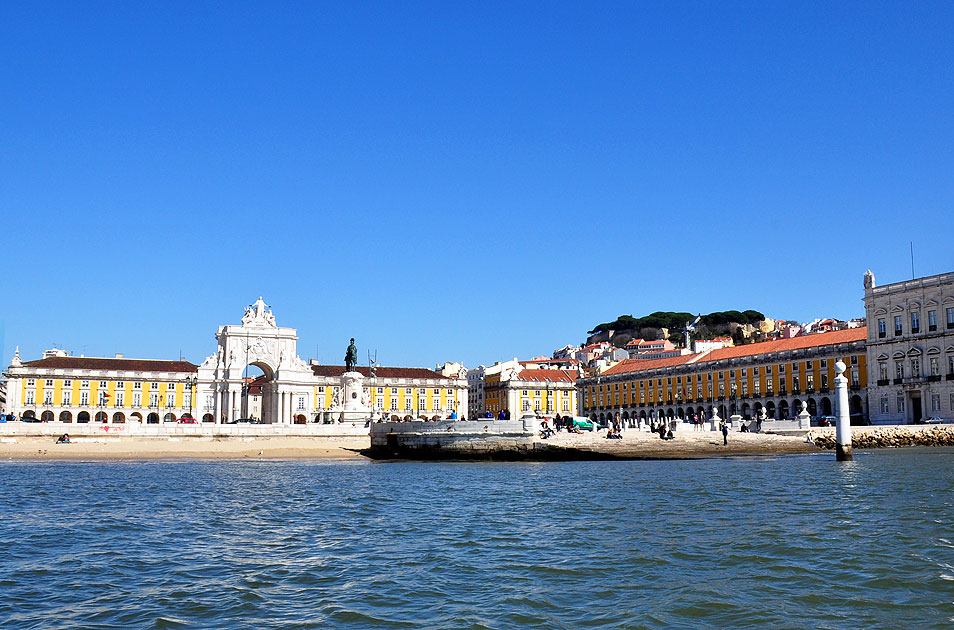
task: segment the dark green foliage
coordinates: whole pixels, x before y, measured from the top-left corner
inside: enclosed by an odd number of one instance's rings
[[[655,312],[643,317],[635,318],[630,315],[622,315],[614,321],[600,324],[587,333],[591,334],[613,330],[618,332],[625,331],[637,331],[643,328],[651,328],[655,329],[668,328],[671,334],[681,333],[686,324],[694,320],[696,315],[686,312]],[[764,314],[754,310],[748,310],[741,312],[734,310],[717,312],[702,316],[699,324],[710,329],[723,328],[731,323],[744,324],[754,324],[764,319]]]

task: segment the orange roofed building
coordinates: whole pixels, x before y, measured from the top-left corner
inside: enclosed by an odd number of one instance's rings
[[[632,426],[652,418],[685,419],[694,416],[710,417],[715,408],[724,419],[735,413],[751,419],[763,408],[768,418],[787,419],[795,417],[804,405],[813,417],[832,415],[834,406],[834,363],[841,359],[848,367],[850,412],[857,423],[866,420],[868,412],[864,391],[867,375],[865,342],[868,329],[863,327],[819,334],[716,349],[700,353],[657,359],[633,359],[624,361],[596,376],[579,380],[580,414],[605,422],[619,413],[624,422]]]

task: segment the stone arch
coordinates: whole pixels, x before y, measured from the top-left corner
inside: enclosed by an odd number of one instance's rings
[[[84,410],[80,412],[77,416],[77,423],[90,423],[90,416],[89,412]]]
[[[645,410],[641,410],[639,413],[639,418],[643,421],[645,421],[647,419],[647,415]]]
[[[810,415],[814,417],[818,415],[817,403],[814,398],[808,398],[807,403],[807,410]]]
[[[307,422],[307,417],[303,414],[299,414],[295,416],[295,424],[306,424]]]
[[[792,403],[791,410],[792,415],[794,416],[801,412],[803,403],[800,399],[796,398]]]
[[[763,407],[763,406],[761,402],[755,402],[753,406],[753,411],[756,415]]]
[[[745,418],[747,419],[751,417],[751,412],[750,407],[748,403],[743,403],[741,411],[741,415]]]
[[[783,399],[779,401],[777,410],[778,414],[778,419],[783,420],[787,419],[789,416],[789,405],[787,400]]]
[[[827,416],[832,416],[832,404],[830,399],[827,396],[820,399],[820,415]]]
[[[45,422],[49,422],[53,421],[55,417],[54,414],[51,410],[44,410],[41,414],[41,421]]]
[[[630,418],[630,414],[628,410],[626,411],[624,411],[622,415],[622,419],[627,420],[631,419]]]
[[[727,409],[725,405],[721,403],[718,407],[719,415],[723,418],[727,418]]]
[[[143,421],[142,414],[139,412],[133,412],[130,416],[130,421],[133,421],[141,423]]]
[[[36,416],[35,411],[31,410],[28,410],[24,411],[21,417],[24,418],[36,418]]]
[[[72,415],[70,411],[65,410],[60,413],[59,417],[59,421],[65,423],[72,423]]]
[[[769,400],[766,404],[766,413],[768,418],[775,419],[776,407],[774,401]]]
[[[159,415],[155,412],[150,412],[147,417],[147,424],[158,424],[160,419],[159,420]]]
[[[676,411],[676,412],[678,418],[683,418],[685,417],[684,413],[684,409],[682,407],[678,407]]]
[[[108,415],[105,411],[100,411],[95,414],[94,421],[101,423],[108,423]]]
[[[125,423],[126,419],[124,413],[120,412],[116,412],[113,414],[112,421],[114,423]]]
[[[166,422],[175,422],[177,419],[175,414],[171,412],[167,412],[163,417],[163,421]]]
[[[202,422],[207,423],[213,423],[214,421],[214,417],[211,413],[207,413],[202,416]]]

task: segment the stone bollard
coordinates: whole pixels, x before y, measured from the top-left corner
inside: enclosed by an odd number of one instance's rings
[[[835,389],[836,440],[836,461],[849,461],[853,459],[852,448],[852,441],[848,401],[848,380],[843,374],[846,369],[845,363],[838,361],[834,366],[836,374],[834,379]]]
[[[718,411],[717,407],[713,407],[712,411],[712,415],[710,418],[710,431],[720,431],[719,425],[721,421]]]

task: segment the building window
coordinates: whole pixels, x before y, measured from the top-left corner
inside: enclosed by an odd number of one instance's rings
[[[797,375],[793,375],[793,390],[798,391],[799,391],[799,378]]]
[[[814,375],[812,371],[808,371],[806,374],[806,386],[809,391],[814,391]]]
[[[741,391],[742,396],[747,396],[748,394],[748,385],[747,381],[743,381]]]
[[[954,329],[954,308],[946,308],[946,315],[947,329]]]
[[[167,394],[166,403],[166,407],[169,408],[174,408],[175,406],[175,394],[173,393],[169,393]]]
[[[175,383],[168,383],[167,385],[167,389],[170,390],[175,390],[175,386],[176,387]]]
[[[298,399],[297,406],[297,410],[301,410],[299,411],[305,410],[305,400],[306,400],[304,396],[299,396]]]
[[[894,327],[894,335],[899,337],[902,333],[902,317],[899,315],[894,317],[894,322],[895,326]]]
[[[883,414],[887,414],[888,412],[888,397],[886,396],[882,396],[881,399],[881,413]]]
[[[879,318],[877,321],[878,338],[882,338],[886,337],[886,323],[884,318]]]
[[[30,378],[32,379],[27,379],[27,386],[31,386],[29,387],[35,386],[35,379],[34,379]]]
[[[115,398],[115,406],[120,407],[124,406],[124,393],[120,391],[116,393]]]
[[[421,411],[425,410],[426,406],[426,400],[423,396],[419,396],[419,405],[418,409]]]
[[[929,326],[929,331],[937,331],[937,320],[936,311],[932,310],[928,312]]]
[[[902,361],[895,361],[895,365],[896,369],[895,378],[898,379],[903,379],[904,375],[904,367]]]
[[[933,376],[939,376],[940,372],[939,371],[939,366],[938,361],[936,357],[929,357],[930,374]]]
[[[102,407],[106,406],[107,402],[107,396],[106,392],[99,391],[99,395],[98,400],[98,404],[101,408]]]
[[[100,381],[99,384],[99,388],[106,388],[107,386],[107,382],[105,381]]]
[[[884,381],[888,379],[887,365],[886,362],[879,362],[879,380]]]
[[[133,387],[133,389],[137,390],[141,390],[142,388],[142,383],[140,382],[134,382]]]
[[[81,383],[81,387],[86,388],[87,388],[90,386],[90,382],[87,380],[82,380]]]
[[[53,379],[46,379],[45,382],[45,386],[48,387],[53,387],[54,383]]]
[[[850,370],[850,382],[852,387],[859,387],[859,372],[855,367]]]
[[[52,405],[53,399],[53,392],[47,389],[44,393],[44,405]]]
[[[931,398],[931,402],[932,412],[936,412],[940,411],[941,407],[940,398],[940,394],[932,394]]]
[[[755,396],[759,396],[761,395],[761,391],[760,382],[759,380],[755,380],[753,385],[754,393]]]
[[[89,392],[85,391],[83,391],[80,395],[80,405],[83,406],[88,406],[89,402]]]
[[[398,401],[395,397],[391,399],[391,404],[390,409],[395,412],[398,408]]]
[[[826,373],[822,373],[821,376],[821,388],[827,390],[828,388],[828,374]]]
[[[158,407],[159,405],[159,397],[157,393],[151,393],[150,396],[150,402],[149,406],[152,407]]]
[[[379,411],[384,409],[384,398],[380,397],[376,399],[376,407]]]
[[[896,401],[897,403],[898,414],[902,414],[905,412],[904,403],[904,394],[899,394]]]
[[[954,375],[954,355],[948,355],[948,367],[949,365],[948,374],[950,375]]]
[[[139,392],[134,392],[133,395],[133,401],[132,406],[137,408],[141,406],[141,393]],[[211,407],[207,406],[206,408],[208,409]]]
[[[912,377],[917,378],[921,376],[920,362],[920,358],[911,358]]]
[[[25,404],[30,405],[35,404],[35,392],[32,390],[27,390],[25,397]]]
[[[525,400],[522,403],[522,411],[528,411],[530,407],[529,406],[529,401]]]
[[[433,398],[432,401],[432,410],[436,410],[440,409],[440,402],[439,398]]]
[[[72,385],[72,384],[71,380],[64,380],[63,385],[65,387],[71,387]]]
[[[67,391],[64,391],[63,394],[62,401],[62,405],[65,406],[70,406],[71,404],[71,392]]]
[[[911,312],[911,333],[918,333],[920,329],[919,322],[919,312]]]

